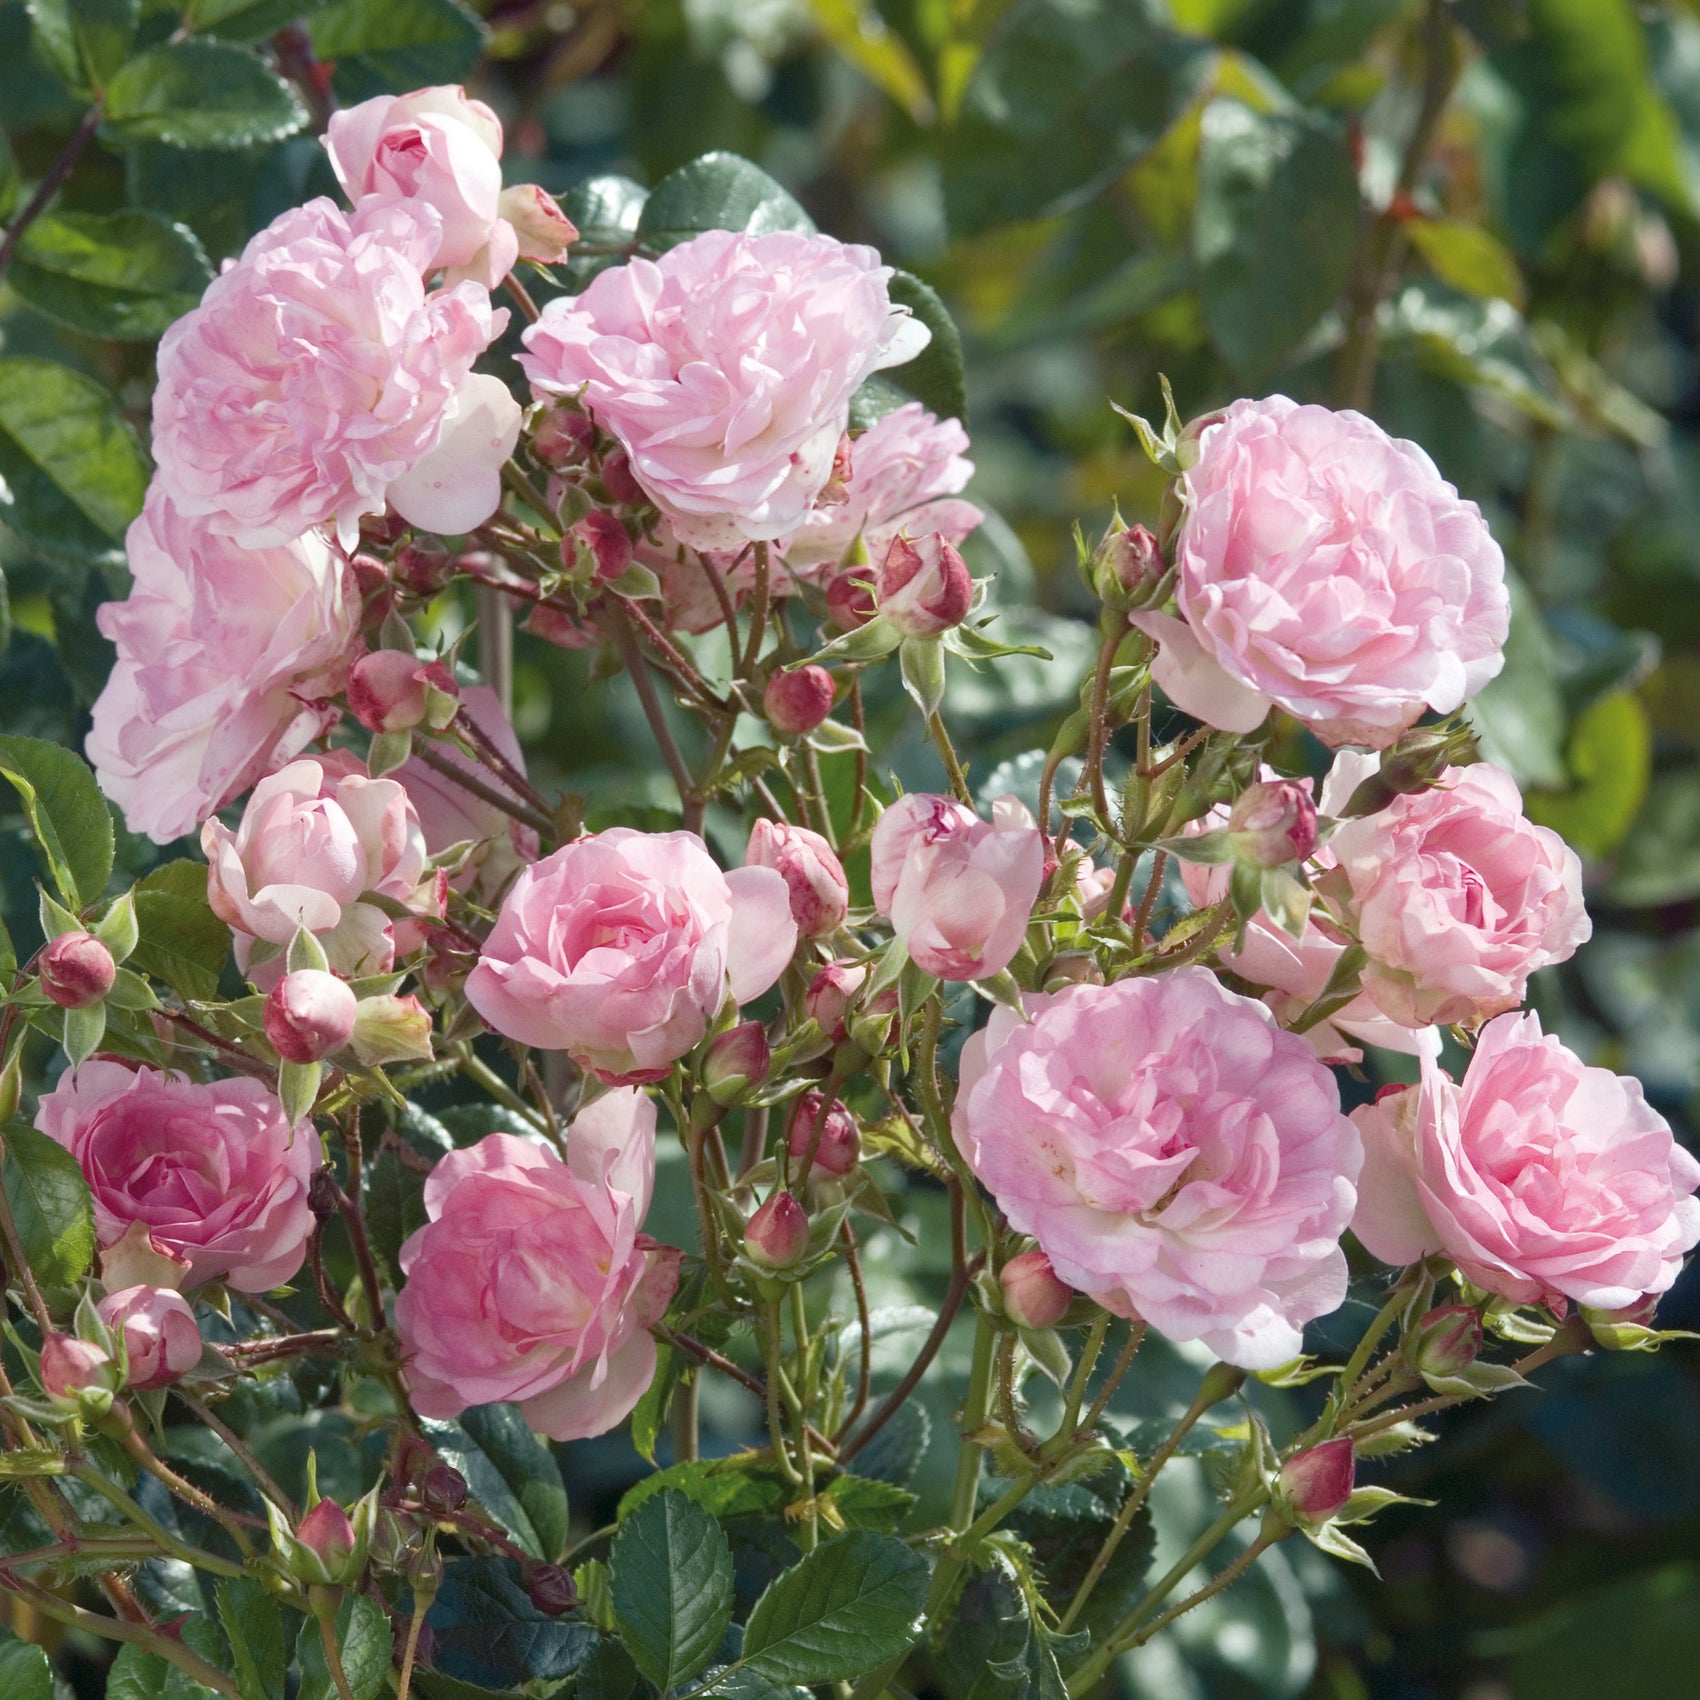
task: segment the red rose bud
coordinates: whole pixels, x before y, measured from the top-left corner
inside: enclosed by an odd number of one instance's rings
[[[519,257],[547,264],[557,263],[567,258],[569,246],[580,234],[554,199],[534,183],[505,187],[498,200],[498,214],[513,227],[517,237]]]
[[[526,1577],[528,1594],[531,1604],[539,1611],[549,1616],[560,1616],[575,1609],[579,1602],[571,1574],[563,1567],[546,1564],[532,1566]]]
[[[358,1012],[358,999],[346,982],[323,970],[304,969],[284,974],[267,996],[263,1019],[266,1036],[282,1060],[293,1063],[314,1063],[345,1046],[352,1036]]]
[[[1068,1310],[1076,1294],[1056,1277],[1049,1259],[1041,1250],[1032,1249],[1009,1260],[1003,1267],[999,1276],[1006,1315],[1021,1328],[1041,1330],[1055,1326]]]
[[[815,1021],[825,1035],[836,1043],[841,1043],[848,1037],[846,1017],[857,993],[869,975],[867,964],[835,962],[824,966],[816,973],[804,995],[803,1009],[806,1016]]]
[[[1317,840],[1317,809],[1307,789],[1294,780],[1274,780],[1252,784],[1232,805],[1227,830],[1236,861],[1255,868],[1277,868],[1306,859],[1315,851]]]
[[[538,459],[553,470],[565,470],[587,464],[593,451],[597,433],[593,421],[585,415],[557,406],[540,418],[533,432],[532,447]]]
[[[877,608],[893,628],[906,637],[933,637],[960,624],[969,611],[973,593],[972,580],[961,554],[938,533],[930,533],[913,540],[901,534],[892,539],[876,579]]]
[[[359,523],[359,529],[362,540],[376,547],[386,548],[398,543],[408,530],[408,523],[391,508],[381,514],[364,516]]]
[[[330,1583],[344,1583],[352,1580],[363,1563],[357,1531],[339,1503],[330,1499],[321,1499],[301,1519],[296,1532],[296,1539],[323,1574],[312,1578]]]
[[[448,549],[439,539],[432,537],[416,538],[397,551],[394,558],[396,574],[414,594],[423,597],[436,596],[447,584],[452,569]]]
[[[616,449],[604,457],[601,467],[601,478],[610,498],[617,503],[629,506],[639,506],[648,504],[648,498],[632,469],[629,455],[623,450]]]
[[[39,1377],[44,1390],[56,1402],[89,1417],[105,1415],[120,1384],[117,1364],[102,1347],[74,1336],[52,1334],[44,1342],[39,1361]]]
[[[348,709],[365,728],[377,733],[408,731],[426,723],[439,730],[452,720],[461,690],[446,665],[438,661],[423,663],[403,650],[373,651],[354,664],[347,686]]]
[[[740,1024],[718,1035],[708,1046],[703,1058],[701,1077],[705,1089],[716,1104],[726,1107],[736,1104],[767,1079],[771,1063],[770,1049],[762,1023],[752,1020]]]
[[[394,590],[388,566],[376,556],[360,552],[353,557],[350,564],[363,608],[362,623],[364,629],[375,630],[380,627],[394,607]]]
[[[562,564],[570,573],[583,564],[588,564],[598,580],[605,583],[619,579],[633,563],[633,544],[625,526],[615,514],[605,509],[593,509],[569,529],[561,545]]]
[[[1484,1330],[1479,1313],[1471,1307],[1459,1303],[1433,1308],[1417,1324],[1411,1349],[1411,1362],[1423,1376],[1456,1377],[1478,1358],[1484,1343]]]
[[[1275,1503],[1283,1515],[1296,1524],[1318,1526],[1326,1522],[1344,1507],[1354,1488],[1355,1460],[1353,1441],[1342,1435],[1298,1454],[1283,1465],[1275,1488]]]
[[[771,1269],[784,1269],[795,1265],[807,1251],[810,1233],[808,1219],[794,1196],[790,1192],[782,1191],[775,1194],[754,1213],[747,1226],[745,1240],[746,1254],[758,1265]]]
[[[804,1180],[822,1176],[839,1177],[849,1173],[859,1161],[860,1135],[855,1118],[841,1101],[834,1099],[823,1115],[824,1095],[816,1090],[802,1094],[793,1112],[788,1143],[790,1155],[800,1161],[806,1157],[820,1130],[813,1163]]]
[[[819,508],[842,506],[848,501],[850,480],[852,475],[852,440],[847,432],[840,436],[827,482],[815,498],[815,506]]]
[[[777,672],[769,680],[763,691],[763,711],[775,730],[786,736],[800,736],[812,731],[826,720],[833,707],[835,688],[832,676],[825,668],[810,664],[788,671]]]
[[[1166,570],[1161,548],[1155,535],[1141,524],[1130,527],[1115,527],[1107,530],[1091,558],[1089,574],[1092,587],[1101,599],[1114,605],[1139,605],[1160,584]]]
[[[60,934],[46,945],[39,960],[41,990],[57,1006],[67,1009],[81,1008],[99,1002],[111,991],[116,978],[116,963],[106,945],[85,930]]]
[[[825,597],[829,618],[838,629],[847,632],[867,624],[878,612],[873,594],[866,584],[872,577],[871,569],[865,566],[841,573],[828,585]]]
[[[452,1515],[464,1506],[469,1496],[468,1484],[461,1473],[450,1466],[439,1463],[427,1470],[420,1484],[420,1497],[427,1510],[438,1516]]]

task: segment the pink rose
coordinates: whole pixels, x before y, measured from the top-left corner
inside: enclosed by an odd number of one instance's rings
[[[1556,833],[1524,818],[1517,786],[1508,774],[1486,763],[1446,770],[1435,788],[1399,797],[1375,814],[1343,822],[1329,843],[1339,868],[1322,885],[1370,957],[1362,981],[1365,992],[1390,1019],[1410,1027],[1478,1020],[1515,1008],[1522,1002],[1530,972],[1567,958],[1590,936],[1591,925],[1582,905],[1580,860]]]
[[[451,1418],[469,1405],[516,1401],[530,1426],[558,1441],[605,1433],[628,1415],[653,1379],[657,1353],[649,1330],[663,1315],[677,1283],[680,1255],[640,1233],[653,1179],[655,1110],[649,1099],[635,1091],[608,1094],[581,1111],[568,1133],[566,1163],[543,1144],[500,1133],[441,1158],[425,1183],[424,1202],[430,1220],[401,1246],[400,1263],[407,1280],[394,1308],[414,1406],[425,1417]]]
[[[203,1341],[191,1306],[175,1291],[166,1287],[134,1286],[108,1294],[96,1307],[100,1319],[123,1340],[127,1359],[127,1384],[132,1390],[145,1391],[169,1386],[200,1361]]]
[[[800,937],[809,940],[835,931],[844,924],[849,905],[848,881],[839,858],[825,838],[810,829],[762,817],[752,828],[745,857],[745,866],[770,868],[783,878],[789,894],[790,910]]]
[[[1173,1340],[1199,1340],[1228,1362],[1252,1369],[1273,1368],[1300,1354],[1302,1324],[1335,1308],[1345,1297],[1348,1270],[1338,1240],[1351,1215],[1362,1149],[1329,1073],[1302,1038],[1282,1032],[1264,1006],[1228,991],[1206,969],[1181,970],[1027,998],[1028,1023],[1001,1005],[965,1047],[953,1124],[960,1148],[1016,1231],[1034,1237],[1062,1283],[1088,1293],[1118,1315],[1142,1318]]]
[[[492,1029],[523,1044],[566,1051],[606,1082],[655,1081],[699,1042],[728,996],[741,1005],[774,984],[796,949],[797,932],[784,879],[767,867],[720,871],[695,833],[644,834],[623,827],[576,839],[518,875],[466,986],[467,998]]]
[[[283,547],[245,550],[181,515],[156,481],[126,540],[133,585],[125,602],[104,604],[95,615],[100,631],[118,647],[117,663],[93,709],[93,727],[85,747],[105,793],[119,805],[130,828],[164,844],[196,829],[203,820],[335,723],[339,711],[322,700],[338,691],[359,632],[361,607],[352,574],[320,533],[309,532]]]
[[[321,198],[280,215],[208,288],[199,307],[175,323],[160,341],[152,442],[161,480],[179,509],[248,547],[286,545],[313,526],[333,523],[345,548],[356,546],[360,517],[381,512],[389,501],[407,521],[430,531],[460,534],[480,524],[500,503],[500,470],[517,440],[521,411],[499,379],[474,374],[471,365],[507,324],[482,285],[469,281],[427,294],[420,275],[435,253],[441,225],[435,211],[376,200],[347,215]]]
[[[147,1067],[133,1068],[96,1056],[40,1100],[35,1126],[72,1152],[91,1188],[99,1242],[111,1247],[139,1222],[157,1249],[190,1265],[183,1282],[190,1287],[221,1278],[240,1292],[264,1292],[290,1279],[301,1265],[314,1220],[307,1202],[308,1183],[321,1158],[320,1144],[308,1119],[291,1126],[273,1093],[250,1077],[203,1084]]]
[[[998,799],[989,824],[960,802],[941,796],[910,794],[899,798],[882,816],[871,838],[872,890],[876,910],[888,919],[914,962],[925,972],[947,980],[973,980],[996,974],[1006,967],[1020,948],[1044,878],[1044,843],[1029,811],[1014,797]]]
[[[537,396],[581,395],[582,408],[623,445],[640,488],[691,547],[738,549],[747,541],[778,539],[800,527],[831,472],[852,393],[871,372],[912,359],[928,342],[927,328],[889,301],[887,269],[872,249],[794,233],[755,235],[710,231],[669,250],[654,262],[640,258],[600,273],[580,297],[552,300],[525,334],[522,364]]]
[[[1354,1233],[1375,1256],[1397,1266],[1443,1251],[1473,1284],[1518,1303],[1544,1303],[1562,1314],[1566,1300],[1603,1310],[1620,1310],[1668,1289],[1700,1236],[1700,1163],[1674,1141],[1666,1121],[1644,1101],[1639,1082],[1581,1062],[1530,1014],[1501,1016],[1484,1027],[1460,1088],[1426,1060],[1420,1083],[1353,1112],[1366,1148]]]
[[[1308,724],[1327,743],[1385,747],[1429,709],[1449,713],[1499,672],[1510,618],[1502,555],[1474,503],[1462,500],[1418,445],[1388,436],[1367,417],[1273,398],[1237,401],[1198,433],[1196,463],[1181,481],[1184,509],[1175,545],[1177,618],[1146,609],[1129,617],[1160,645],[1152,676],[1179,707],[1214,726],[1239,733],[1254,730],[1274,704]]]
[[[301,927],[318,938],[333,971],[348,978],[382,973],[424,941],[419,924],[395,920],[380,906],[360,900],[367,891],[391,898],[422,918],[443,915],[447,879],[427,870],[424,837],[405,788],[391,778],[371,779],[351,756],[339,751],[322,759],[298,760],[257,784],[234,833],[216,818],[205,823],[200,840],[208,862],[208,898],[215,912],[232,928],[238,964],[260,990],[268,991],[284,970],[284,950]],[[276,948],[257,952],[257,943]]]

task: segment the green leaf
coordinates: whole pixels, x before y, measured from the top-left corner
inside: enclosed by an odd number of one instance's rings
[[[657,1495],[621,1524],[610,1554],[612,1592],[617,1624],[627,1650],[641,1671],[664,1693],[702,1671],[716,1652],[730,1623],[733,1604],[733,1572],[730,1548],[715,1519],[680,1492],[670,1491]]]
[[[1203,113],[1192,241],[1202,313],[1213,342],[1235,371],[1252,378],[1265,375],[1297,348],[1345,286],[1356,253],[1359,227],[1359,189],[1346,138],[1337,126],[1315,115],[1260,112],[1235,100],[1216,100]]]
[[[648,191],[633,180],[616,174],[586,178],[557,198],[564,212],[580,234],[567,263],[567,276],[573,288],[580,291],[599,271],[623,262],[623,253],[585,254],[583,248],[622,248],[634,241]]]
[[[1566,783],[1566,772],[1562,751],[1568,709],[1559,683],[1552,641],[1537,604],[1519,576],[1507,572],[1511,618],[1502,671],[1466,704],[1465,716],[1478,738],[1483,758],[1507,769],[1520,784],[1559,789]]]
[[[325,0],[191,0],[189,11],[192,30],[230,41],[257,42],[275,34],[278,30],[314,11]]]
[[[1467,294],[1484,299],[1503,299],[1521,308],[1526,292],[1521,274],[1511,252],[1487,230],[1466,221],[1447,218],[1413,218],[1403,226],[1412,245],[1439,279]]]
[[[861,1529],[819,1547],[769,1585],[752,1610],[745,1633],[741,1667],[771,1681],[809,1685],[851,1679],[907,1651],[919,1633],[927,1588],[927,1561],[899,1541]]]
[[[870,1528],[885,1534],[895,1533],[916,1501],[915,1495],[891,1483],[856,1475],[842,1475],[833,1480],[825,1494],[849,1527]]]
[[[211,909],[207,896],[207,871],[205,865],[182,858],[153,869],[134,888],[139,940],[130,964],[189,998],[204,1001],[216,996],[219,979],[230,952],[230,930]]]
[[[364,1593],[351,1593],[341,1602],[334,1628],[341,1663],[354,1700],[373,1700],[383,1688],[392,1660],[393,1642],[389,1616],[379,1601]],[[337,1687],[326,1662],[319,1623],[311,1617],[304,1622],[297,1638],[296,1655],[301,1671],[301,1681],[296,1700],[339,1700]]]
[[[665,176],[645,200],[634,234],[644,250],[655,255],[706,231],[727,230],[757,235],[786,231],[814,234],[814,223],[789,191],[751,162],[730,152],[712,152]]]
[[[5,1157],[0,1176],[25,1255],[38,1281],[45,1286],[68,1286],[80,1278],[92,1260],[96,1246],[92,1198],[77,1160],[58,1142],[26,1126],[14,1125],[4,1130]]]
[[[21,736],[0,737],[0,770],[18,793],[31,826],[67,907],[77,910],[89,905],[102,896],[114,862],[114,835],[109,811],[88,765],[70,751],[42,740]]]
[[[931,123],[935,110],[926,80],[904,40],[887,23],[871,0],[809,0],[809,6],[822,32],[832,45],[920,124]]]
[[[146,340],[158,337],[173,321],[196,306],[213,273],[198,239],[184,227],[143,209],[105,215],[49,214],[33,222],[21,241],[7,279],[20,296],[38,311],[73,330],[101,339]]]
[[[0,129],[0,220],[9,219],[18,202],[20,190],[20,178],[16,160],[9,141],[4,132]]]
[[[547,1616],[532,1604],[514,1561],[490,1558],[452,1560],[426,1620],[434,1636],[434,1667],[451,1678],[486,1688],[504,1688],[535,1680],[553,1680],[573,1674],[587,1660],[600,1638],[593,1626],[573,1618]]]
[[[907,307],[931,332],[931,341],[917,357],[902,366],[872,375],[852,397],[850,421],[852,429],[865,429],[881,417],[910,401],[918,401],[939,418],[967,419],[966,379],[960,332],[942,300],[930,286],[906,271],[895,271],[888,288],[894,302]]]
[[[250,1577],[221,1578],[216,1585],[216,1608],[233,1656],[234,1671],[244,1700],[283,1700],[289,1658],[281,1609],[274,1595]]]
[[[336,62],[336,87],[346,101],[385,92],[405,92],[422,86],[457,81],[470,69],[482,49],[488,30],[476,14],[457,0],[337,0],[310,15],[308,26],[317,58]]]
[[[1620,852],[1608,890],[1612,901],[1632,907],[1651,907],[1685,900],[1700,893],[1700,771],[1689,770],[1662,775],[1649,793]]]
[[[1559,1700],[1559,1696],[1676,1696],[1693,1688],[1694,1624],[1700,1616],[1700,1563],[1680,1562],[1643,1569],[1568,1595],[1537,1619],[1519,1626],[1510,1672],[1512,1700]]]
[[[1538,823],[1552,828],[1590,856],[1604,858],[1626,839],[1647,794],[1651,772],[1651,729],[1640,701],[1630,692],[1616,692],[1599,699],[1575,719],[1565,758],[1573,783],[1567,792],[1530,791],[1525,798],[1525,812]]]
[[[773,1513],[789,1497],[784,1483],[752,1459],[736,1456],[720,1460],[695,1460],[676,1464],[638,1482],[621,1500],[617,1515],[622,1522],[657,1494],[671,1488],[686,1495],[718,1519]]]
[[[645,1461],[653,1465],[655,1449],[671,1398],[677,1386],[684,1367],[680,1353],[670,1346],[660,1345],[657,1349],[657,1365],[649,1387],[634,1407],[630,1421],[630,1432],[634,1447]]]
[[[558,1466],[548,1446],[527,1427],[517,1407],[510,1403],[471,1407],[453,1422],[426,1422],[423,1429],[444,1461],[462,1473],[474,1498],[524,1548],[538,1558],[554,1561],[567,1543],[568,1499]]]
[[[133,39],[140,16],[140,0],[29,0],[28,8],[34,25],[36,42],[44,58],[75,91],[86,92],[99,89],[124,60]]]
[[[122,1647],[107,1674],[105,1700],[217,1700],[216,1692],[190,1677],[165,1660],[134,1644]],[[222,1668],[226,1653],[218,1627],[203,1614],[193,1613],[182,1621],[177,1631],[184,1644],[216,1668]]]
[[[121,562],[124,531],[140,511],[149,476],[146,458],[110,394],[97,381],[48,360],[19,356],[0,359],[0,520],[51,556],[115,564]]]
[[[10,1631],[0,1630],[0,1694],[6,1695],[6,1700],[53,1700],[54,1689],[51,1669],[45,1652],[40,1648],[16,1638]]]
[[[153,49],[129,60],[113,78],[107,92],[105,133],[121,146],[140,141],[159,141],[186,148],[237,149],[288,136],[304,126],[307,114],[291,88],[254,53],[239,45],[202,39],[191,39]]]

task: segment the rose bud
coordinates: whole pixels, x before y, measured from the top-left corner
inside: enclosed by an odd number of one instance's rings
[[[505,187],[498,200],[498,214],[513,227],[518,243],[518,257],[548,264],[557,263],[567,258],[570,243],[580,234],[553,198],[534,183]]]
[[[432,1057],[432,1015],[414,995],[379,994],[359,1000],[351,1038],[354,1053],[364,1066],[375,1067],[401,1061],[429,1061]]]
[[[359,1002],[347,983],[328,972],[315,969],[302,969],[284,974],[267,996],[263,1020],[267,1038],[283,1061],[294,1063],[315,1063],[346,1045],[354,1032]]]
[[[800,736],[812,731],[827,719],[833,706],[835,686],[832,676],[825,668],[813,664],[776,673],[770,678],[763,691],[763,710],[770,724],[783,735]]]
[[[935,532],[913,540],[900,533],[892,539],[876,580],[876,599],[879,612],[903,637],[934,637],[960,624],[969,612],[973,594],[972,580],[965,562],[956,548]]]
[[[752,1020],[740,1024],[716,1036],[707,1047],[702,1061],[701,1078],[705,1089],[716,1104],[726,1107],[736,1104],[767,1079],[771,1063],[771,1053],[762,1023]]]
[[[1049,1259],[1042,1250],[1032,1249],[1009,1260],[999,1273],[1005,1312],[1018,1327],[1039,1330],[1051,1328],[1060,1321],[1074,1300],[1075,1292],[1056,1277]]]
[[[603,484],[611,500],[622,505],[639,506],[648,505],[648,497],[632,470],[629,454],[617,448],[604,457],[600,470]]]
[[[1355,1459],[1353,1441],[1342,1435],[1299,1453],[1282,1466],[1273,1496],[1279,1513],[1296,1525],[1318,1527],[1340,1511],[1352,1494],[1355,1477]]]
[[[439,1516],[451,1515],[464,1507],[469,1495],[469,1488],[464,1476],[457,1470],[445,1464],[438,1463],[426,1471],[420,1483],[420,1499],[428,1511]]]
[[[808,1091],[798,1101],[791,1120],[788,1143],[789,1155],[800,1161],[808,1156],[811,1145],[815,1146],[814,1160],[804,1180],[819,1176],[840,1177],[850,1172],[859,1161],[860,1135],[856,1119],[840,1100],[834,1099],[823,1115],[824,1095],[817,1091]]]
[[[808,1246],[810,1233],[808,1219],[794,1196],[785,1190],[769,1198],[752,1216],[746,1228],[745,1249],[751,1260],[762,1267],[778,1270],[793,1267],[804,1255]]]
[[[44,1342],[39,1361],[39,1378],[44,1389],[56,1402],[76,1409],[81,1415],[91,1418],[105,1415],[120,1384],[117,1365],[109,1354],[99,1346],[74,1336],[51,1334]]]
[[[377,557],[368,553],[358,553],[352,557],[350,565],[363,607],[362,624],[365,629],[374,630],[381,626],[394,606],[394,587],[391,580],[389,567]]]
[[[825,1035],[836,1043],[842,1043],[847,1037],[846,1017],[858,991],[867,978],[869,970],[866,964],[835,962],[825,966],[816,973],[804,995],[803,1008],[805,1015],[815,1021]]]
[[[1275,780],[1253,783],[1233,804],[1228,823],[1229,841],[1237,862],[1256,868],[1277,868],[1308,858],[1317,845],[1317,810],[1307,787],[1293,780]]]
[[[1101,599],[1113,605],[1124,605],[1145,599],[1162,580],[1166,568],[1157,537],[1143,525],[1128,527],[1117,524],[1107,530],[1090,559],[1088,572],[1092,588]]]
[[[825,597],[829,618],[842,631],[848,631],[867,624],[878,611],[874,596],[867,583],[872,576],[871,570],[865,565],[839,574],[827,587]]]
[[[96,1305],[98,1317],[124,1342],[128,1386],[137,1391],[150,1391],[172,1384],[201,1360],[203,1342],[191,1305],[170,1287],[132,1286],[109,1294]]]
[[[404,651],[387,649],[373,652],[356,661],[348,679],[347,696],[350,711],[365,728],[377,733],[407,731],[426,723],[439,731],[453,719],[460,689],[449,668],[439,661],[424,663]]]
[[[543,415],[535,427],[531,441],[533,451],[543,464],[555,470],[574,468],[588,463],[596,440],[596,426],[587,416],[564,407],[556,407]]]
[[[848,879],[837,856],[825,839],[810,829],[764,818],[758,820],[751,832],[743,865],[767,868],[779,873],[787,887],[791,913],[800,937],[807,939],[833,932],[843,925],[849,908]]]
[[[62,933],[50,941],[42,952],[39,963],[41,989],[54,1004],[65,1009],[81,1008],[99,1002],[111,991],[116,977],[116,963],[106,945],[85,930]]]
[[[340,1504],[331,1499],[321,1499],[300,1519],[295,1538],[313,1562],[307,1567],[323,1572],[304,1579],[335,1584],[351,1582],[365,1562],[356,1529]]]
[[[842,507],[849,499],[849,485],[852,475],[853,443],[848,433],[843,433],[839,438],[828,479],[813,501],[816,508]]]
[[[570,1572],[562,1567],[549,1564],[537,1564],[529,1570],[526,1577],[528,1594],[531,1604],[539,1611],[550,1616],[560,1616],[575,1609],[579,1600]]]
[[[414,594],[423,597],[433,597],[445,587],[452,570],[449,553],[446,545],[437,538],[428,536],[414,539],[396,552],[394,560],[396,574]]]
[[[376,547],[390,547],[399,542],[408,530],[408,523],[392,508],[387,508],[384,513],[364,516],[359,523],[360,536],[362,540]]]
[[[569,529],[561,545],[562,566],[570,573],[583,561],[589,562],[598,581],[609,582],[618,579],[630,567],[633,557],[633,544],[625,526],[615,514],[605,509],[593,509]]]
[[[1484,1342],[1483,1327],[1479,1313],[1471,1307],[1459,1303],[1433,1308],[1423,1316],[1417,1325],[1410,1350],[1411,1362],[1423,1376],[1454,1377],[1474,1362],[1481,1352]]]

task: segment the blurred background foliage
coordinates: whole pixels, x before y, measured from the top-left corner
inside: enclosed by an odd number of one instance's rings
[[[962,328],[982,530],[973,546],[1011,626],[1055,654],[951,679],[955,722],[989,791],[1028,785],[1094,646],[1069,527],[1154,516],[1158,480],[1108,401],[1153,415],[1163,372],[1187,414],[1271,390],[1364,410],[1422,445],[1489,517],[1516,573],[1516,618],[1504,673],[1476,705],[1481,744],[1586,858],[1595,941],[1537,993],[1542,1015],[1591,1060],[1635,1072],[1691,1140],[1700,1066],[1700,34],[1696,0],[506,0],[473,12],[454,0],[0,0],[0,221],[15,218],[80,137],[56,201],[0,252],[1,727],[79,744],[110,659],[91,614],[123,585],[122,532],[140,502],[154,338],[196,299],[215,266],[286,205],[335,188],[313,133],[333,103],[463,77],[504,116],[510,175],[561,192],[590,242],[615,247],[629,234],[644,186],[710,149],[740,152],[787,186],[824,230],[870,244],[938,289]],[[1135,1699],[1574,1700],[1700,1692],[1700,1358],[1677,1350],[1559,1364],[1546,1391],[1454,1417],[1439,1443],[1386,1466],[1382,1479],[1441,1506],[1391,1514],[1370,1535],[1382,1582],[1286,1551],[1119,1676]],[[585,795],[590,820],[670,820],[670,794],[625,683],[521,633],[515,717],[536,772]],[[900,1201],[918,1247],[890,1242],[868,1257],[893,1377],[936,1296],[937,1196],[917,1189]],[[566,1448],[569,1484],[592,1516],[638,1473],[628,1445]],[[929,786],[938,778],[894,694],[874,707],[881,769]],[[30,948],[33,863],[15,832],[0,840],[0,886],[21,949]],[[982,1695],[985,1658],[971,1638],[936,1661],[949,1700]],[[1166,1477],[1157,1523],[1186,1524],[1202,1475]],[[1667,1326],[1700,1326],[1700,1285],[1691,1276],[1663,1311]],[[160,853],[124,838],[120,876],[142,873]],[[1153,1349],[1143,1399],[1162,1409],[1166,1361]],[[704,1408],[728,1448],[748,1413]]]

